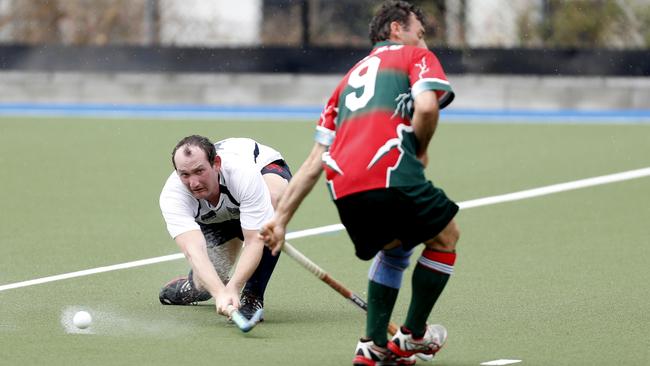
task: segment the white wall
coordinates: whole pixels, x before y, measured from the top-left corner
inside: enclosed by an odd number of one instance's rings
[[[160,0],[160,37],[163,45],[189,46],[197,45],[206,46],[229,46],[258,45],[260,41],[260,33],[262,18],[262,4],[260,0]]]
[[[539,12],[541,4],[541,0],[512,0],[508,1],[500,0],[467,0],[466,7],[466,38],[467,42],[470,47],[514,47],[519,46],[517,20],[522,13],[529,9],[534,9]]]

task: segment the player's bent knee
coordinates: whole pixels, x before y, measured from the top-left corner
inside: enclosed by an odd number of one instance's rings
[[[437,236],[432,239],[425,242],[425,245],[429,248],[434,250],[447,251],[454,251],[457,243],[460,237],[460,231],[458,226],[453,219]]]
[[[447,245],[455,245],[458,241],[460,237],[460,230],[458,224],[453,219],[445,228],[442,233],[444,237],[443,243]]]
[[[413,252],[413,249],[406,251],[400,246],[389,250],[382,250],[376,255],[370,268],[368,275],[369,280],[392,288],[399,289],[401,286],[404,270],[408,267],[410,257]]]

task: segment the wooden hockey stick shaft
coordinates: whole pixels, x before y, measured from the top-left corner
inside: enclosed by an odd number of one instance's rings
[[[293,259],[344,297],[348,299],[357,307],[367,312],[367,303],[360,297],[332,277],[324,270],[304,255],[289,243],[285,241],[282,251],[288,255]],[[393,335],[398,331],[398,326],[392,322],[389,322],[388,329],[388,333]],[[424,361],[431,361],[434,356],[417,353],[416,356]]]
[[[367,312],[367,303],[360,297],[354,293],[341,283],[332,277],[324,270],[304,255],[289,243],[285,241],[282,250],[285,253],[301,265],[306,269],[324,282],[344,297],[351,301],[357,307]],[[388,332],[393,336],[397,331],[398,327],[394,323],[390,322],[388,326]]]

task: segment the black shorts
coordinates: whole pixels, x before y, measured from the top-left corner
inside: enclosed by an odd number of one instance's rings
[[[367,191],[346,196],[335,201],[341,221],[354,244],[357,257],[363,260],[370,260],[386,245],[396,239],[400,240],[405,250],[409,250],[417,245],[435,237],[443,230],[454,217],[459,209],[458,205],[449,199],[441,189],[434,187],[430,181],[417,186],[405,187],[397,187]]]
[[[225,243],[235,238],[237,238],[243,241],[244,239],[240,221],[239,219],[228,220],[228,221],[210,224],[205,224],[199,223],[200,228],[205,238],[207,247],[212,248]]]

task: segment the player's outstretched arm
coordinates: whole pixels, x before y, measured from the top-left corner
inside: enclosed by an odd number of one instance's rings
[[[241,253],[232,277],[226,287],[239,293],[258,266],[262,257],[264,246],[264,242],[260,239],[256,230],[250,230],[242,229],[244,237],[244,247]]]
[[[239,298],[235,295],[235,302],[226,295],[226,289],[210,260],[207,252],[205,238],[200,230],[192,230],[176,236],[175,240],[187,259],[191,266],[194,274],[194,278],[200,280],[200,286],[209,292],[215,299],[216,307],[217,312],[224,314],[226,306],[230,303],[236,307],[239,306],[238,302]],[[219,308],[221,303],[223,309]]]
[[[272,219],[264,225],[260,231],[259,236],[272,251],[273,255],[277,255],[283,247],[287,225],[303,200],[312,189],[318,180],[322,172],[322,156],[328,148],[320,143],[316,143],[311,152],[292,179],[279,202]]]

